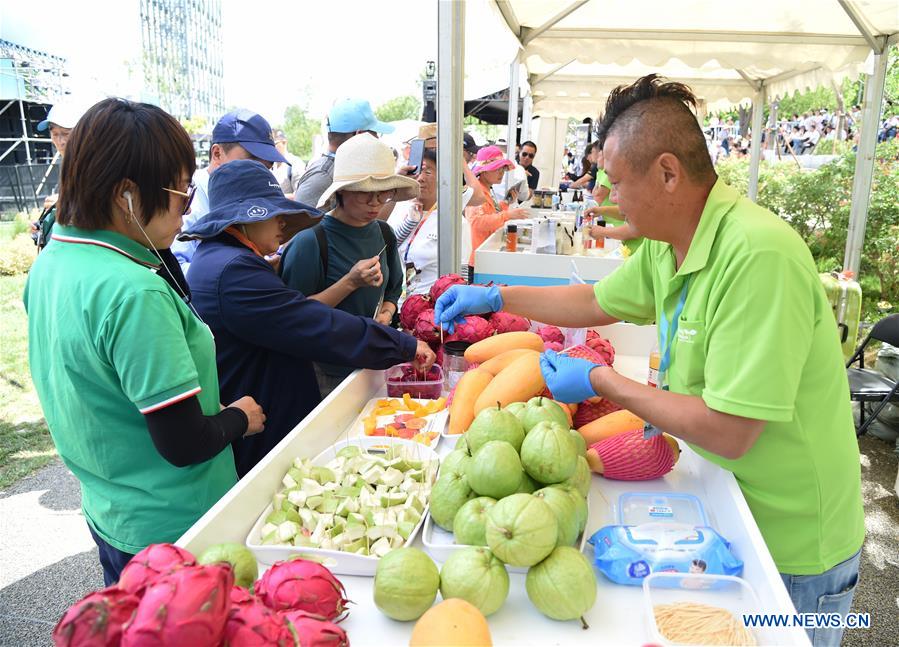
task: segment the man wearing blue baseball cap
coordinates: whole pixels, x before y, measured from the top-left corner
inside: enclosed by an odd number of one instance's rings
[[[328,151],[317,160],[310,162],[298,183],[294,196],[296,200],[309,204],[317,204],[320,198],[332,183],[333,179],[334,157],[338,147],[356,134],[367,132],[375,136],[394,132],[393,125],[377,120],[368,100],[348,98],[337,102],[328,113]]]
[[[209,211],[208,187],[210,175],[223,165],[234,160],[245,159],[255,160],[270,169],[275,162],[288,162],[276,149],[269,122],[259,114],[245,109],[239,109],[226,114],[218,121],[213,130],[209,166],[198,170],[193,175],[194,196],[190,213],[185,216],[182,231],[186,231]],[[194,253],[198,244],[195,240],[184,241],[176,240],[171,247],[186,277]]]

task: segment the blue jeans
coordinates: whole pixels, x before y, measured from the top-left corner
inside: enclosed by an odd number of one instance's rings
[[[796,575],[780,574],[798,613],[838,613],[844,617],[849,613],[858,579],[860,555],[860,550],[851,557],[819,575]],[[809,637],[815,647],[839,647],[843,632],[843,628],[816,628],[806,630]]]
[[[109,544],[95,533],[93,528],[88,524],[89,531],[99,550],[99,557],[103,572],[105,585],[110,586],[118,582],[122,569],[134,555],[119,550]]]

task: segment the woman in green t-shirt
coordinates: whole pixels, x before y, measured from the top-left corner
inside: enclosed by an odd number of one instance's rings
[[[179,230],[192,195],[190,179],[195,169],[194,150],[188,134],[174,118],[155,106],[108,98],[89,109],[71,133],[61,173],[62,192],[52,239],[31,269],[23,298],[29,317],[29,359],[33,379],[57,452],[81,483],[83,512],[98,548],[107,586],[115,582],[129,558],[149,544],[175,541],[236,482],[230,441],[262,430],[265,416],[253,398],[244,397],[225,408],[220,405],[214,346],[208,327],[193,313],[183,278],[168,249]]]

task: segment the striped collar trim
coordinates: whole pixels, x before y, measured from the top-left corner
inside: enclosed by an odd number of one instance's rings
[[[109,249],[119,253],[137,263],[148,268],[154,269],[159,269],[160,263],[154,263],[145,261],[129,253],[117,246],[106,241],[96,239],[62,235],[57,233],[53,233],[50,238],[65,243],[84,244],[93,245]]]

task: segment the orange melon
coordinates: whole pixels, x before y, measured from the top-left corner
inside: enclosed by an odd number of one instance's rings
[[[492,640],[487,620],[475,606],[464,600],[457,598],[450,598],[432,607],[419,618],[412,631],[409,647],[492,647]]]
[[[607,438],[629,431],[644,428],[644,420],[627,410],[619,410],[601,417],[577,429],[584,438],[588,447]]]

